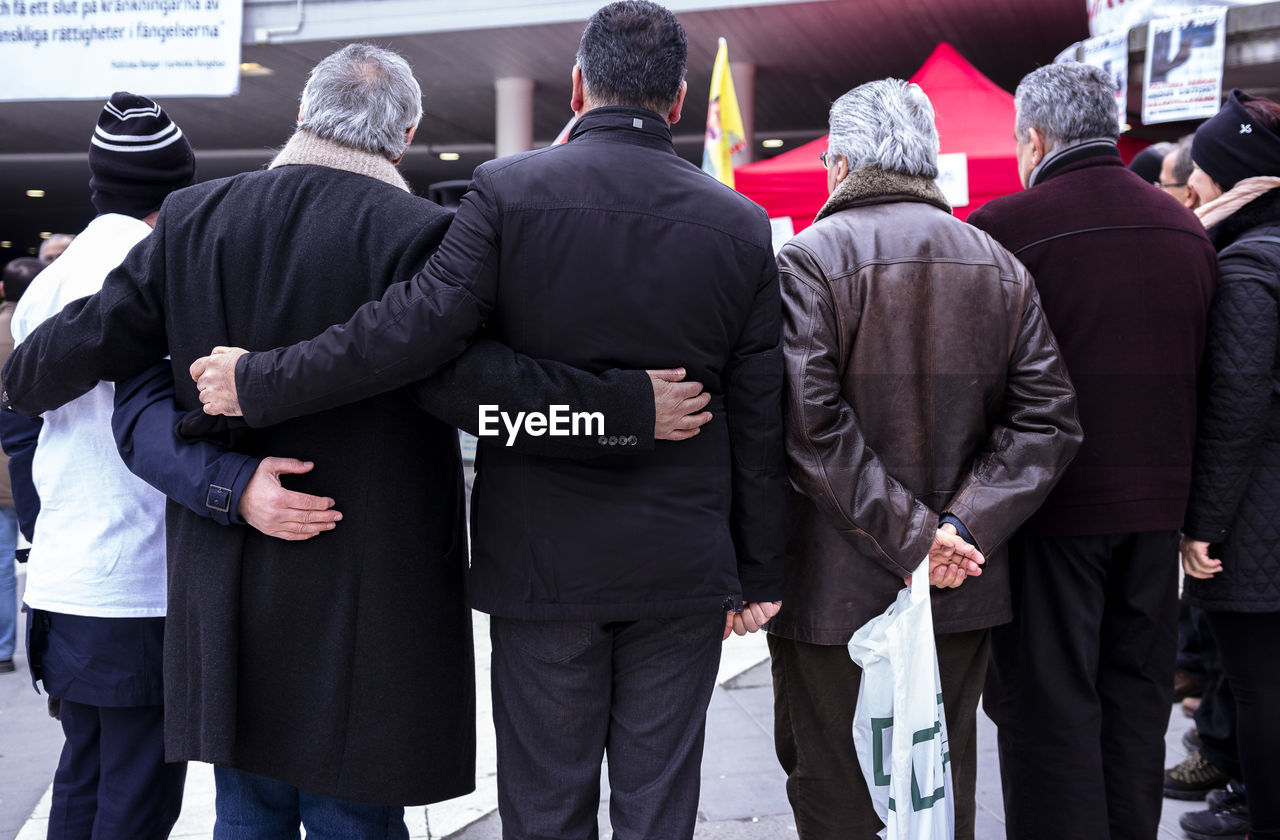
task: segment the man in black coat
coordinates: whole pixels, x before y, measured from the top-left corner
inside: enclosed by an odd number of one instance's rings
[[[166,749],[169,760],[192,759],[215,763],[219,832],[296,832],[299,821],[319,832],[336,819],[355,825],[352,834],[406,837],[400,808],[458,796],[474,787],[474,685],[470,613],[463,598],[467,551],[457,437],[452,425],[421,414],[418,403],[444,416],[475,415],[477,400],[517,407],[555,402],[609,413],[612,433],[626,436],[636,452],[651,448],[655,416],[649,379],[643,371],[611,372],[599,378],[532,361],[482,341],[432,383],[263,429],[210,428],[185,369],[214,343],[267,347],[313,335],[421,266],[437,246],[451,218],[443,209],[411,195],[395,167],[421,115],[420,88],[400,56],[357,43],[325,59],[314,69],[303,96],[299,128],[268,170],[203,184],[172,195],[159,213],[154,234],[135,247],[98,294],[76,302],[31,335],[6,369],[5,387],[12,406],[31,415],[56,406],[101,380],[135,376],[168,352],[171,366],[122,386],[125,398],[168,411],[164,377],[178,370],[178,407],[194,411],[181,428],[234,445],[238,457],[181,462],[187,488],[155,457],[190,458],[173,438],[174,419],[149,426],[163,434],[133,438],[153,454],[131,453],[133,466],[184,502],[167,508],[170,620],[165,638]],[[311,458],[315,467],[293,479],[300,493],[329,492],[344,514],[336,528],[334,510],[302,510],[295,536],[327,530],[322,539],[288,542],[226,525],[243,512],[258,459],[281,454]],[[576,443],[590,455],[609,448],[594,437]],[[598,397],[619,394],[602,408]]]
[[[1084,444],[1045,503],[1010,546],[1014,621],[994,630],[985,706],[997,726],[1009,838],[1155,838],[1161,809],[1161,774],[1176,648],[1178,533],[1189,490],[1197,404],[1197,375],[1204,343],[1206,315],[1217,276],[1216,256],[1196,218],[1172,197],[1126,170],[1116,147],[1118,122],[1111,83],[1101,70],[1070,62],[1043,67],[1024,77],[1015,94],[1017,157],[1026,191],[992,201],[968,217],[1022,261],[1032,274],[1078,396]]]
[[[681,116],[687,48],[683,31],[669,10],[643,0],[628,0],[599,9],[584,30],[573,75],[573,108],[580,114],[567,143],[481,165],[446,239],[421,273],[310,342],[264,353],[228,352],[197,364],[207,409],[238,411],[255,427],[348,402],[421,376],[458,353],[480,325],[519,352],[593,370],[685,364],[712,395],[712,419],[695,439],[637,454],[634,439],[607,417],[598,438],[616,453],[591,462],[561,462],[522,455],[492,437],[483,437],[472,505],[474,538],[469,593],[472,605],[492,615],[494,711],[498,741],[499,807],[508,838],[594,835],[601,756],[608,749],[614,827],[635,838],[691,837],[696,814],[702,741],[725,620],[742,632],[756,629],[776,611],[781,594],[785,473],[781,411],[780,294],[764,211],[675,155],[669,126]],[[521,433],[536,434],[546,426],[536,418]]]

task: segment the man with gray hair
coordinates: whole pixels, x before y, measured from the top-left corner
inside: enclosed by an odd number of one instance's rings
[[[1173,197],[1126,170],[1117,149],[1117,116],[1111,81],[1101,70],[1076,62],[1041,67],[1024,78],[1016,90],[1016,152],[1025,192],[993,200],[968,218],[1010,250],[1031,271],[1078,394],[1085,444],[1043,506],[1011,543],[1014,621],[995,630],[984,707],[997,723],[1008,835],[1012,838],[1155,838],[1161,809],[1163,742],[1172,697],[1178,590],[1178,534],[1188,496],[1196,417],[1197,376],[1217,266],[1215,254],[1197,219]]]
[[[880,827],[850,735],[861,675],[845,648],[854,631],[892,604],[904,581],[927,554],[931,561],[934,623],[953,774],[957,839],[974,837],[977,703],[985,675],[991,627],[1010,618],[1005,540],[1042,501],[1080,444],[1074,394],[1029,275],[1015,259],[986,235],[956,220],[936,183],[938,140],[931,103],[919,87],[893,78],[861,85],[840,98],[831,108],[829,148],[822,156],[831,195],[813,223],[779,252],[784,317],[786,439],[793,487],[783,608],[768,627],[775,691],[775,741],[801,840],[871,839]]]
[[[687,38],[674,13],[648,0],[620,0],[596,10],[583,31],[571,80],[576,122],[567,142],[479,166],[447,237],[424,270],[313,340],[272,351],[221,353],[196,365],[207,409],[242,413],[254,426],[343,403],[414,378],[460,351],[480,324],[517,350],[585,368],[686,364],[713,396],[712,419],[695,439],[638,452],[636,438],[609,430],[598,439],[615,453],[593,463],[568,465],[524,457],[484,437],[472,508],[474,537],[468,591],[473,606],[489,613],[500,813],[506,838],[580,838],[596,836],[602,756],[608,755],[612,824],[619,837],[676,840],[694,835],[707,708],[714,689],[723,633],[755,631],[776,613],[781,592],[785,505],[779,291],[768,223],[761,209],[675,154],[671,128],[683,111]]]
[[[30,414],[53,408],[94,381],[134,376],[168,353],[158,381],[122,383],[122,391],[153,407],[177,370],[177,405],[192,412],[178,431],[212,438],[235,449],[235,458],[184,455],[169,427],[146,420],[139,428],[162,428],[163,435],[132,434],[130,464],[183,503],[168,505],[169,623],[164,640],[165,747],[168,757],[215,763],[217,839],[297,836],[300,822],[309,836],[407,838],[402,806],[450,799],[474,787],[475,709],[471,615],[464,598],[467,545],[456,422],[476,423],[476,403],[496,403],[513,412],[560,404],[601,411],[634,451],[650,449],[658,420],[650,378],[641,370],[588,375],[562,365],[536,364],[491,341],[479,341],[433,381],[263,429],[224,426],[203,414],[186,366],[214,344],[270,347],[309,336],[350,314],[428,261],[451,219],[444,209],[412,195],[396,168],[422,115],[420,87],[400,55],[353,43],[316,65],[303,92],[297,130],[267,169],[199,185],[170,195],[149,238],[133,249],[96,295],[77,301],[33,332],[6,368],[5,389],[14,407]],[[246,480],[262,457],[283,453],[311,459],[277,464],[298,492],[333,494],[301,505],[280,541],[236,524],[256,524]],[[575,445],[596,457],[609,445],[593,436]],[[613,380],[626,398],[607,402]],[[547,445],[547,438],[523,437],[518,443]],[[423,415],[415,401],[446,421]]]
[[[47,266],[53,262],[62,254],[75,238],[74,234],[54,233],[45,239],[40,246],[38,253],[38,258],[42,264]]]

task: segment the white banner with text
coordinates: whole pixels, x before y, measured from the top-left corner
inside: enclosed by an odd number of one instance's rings
[[[1225,51],[1225,7],[1203,13],[1151,21],[1148,30],[1142,110],[1142,121],[1144,125],[1166,122],[1210,117],[1219,111]]]
[[[231,96],[238,92],[242,17],[241,0],[0,0],[0,100],[104,99],[121,89],[150,97],[183,96]]]

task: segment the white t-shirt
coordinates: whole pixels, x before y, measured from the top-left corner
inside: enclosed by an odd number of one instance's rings
[[[102,381],[91,391],[60,408],[45,413],[32,468],[34,484],[41,500],[29,562],[24,600],[30,607],[66,614],[99,617],[164,617],[166,608],[164,496],[128,471],[119,456],[110,425],[114,406],[114,385]],[[38,274],[17,305],[11,324],[15,342],[20,344],[40,323],[59,312],[67,303],[99,291],[107,274],[121,262],[132,247],[150,233],[151,228],[140,220],[110,213],[96,218],[55,262]]]

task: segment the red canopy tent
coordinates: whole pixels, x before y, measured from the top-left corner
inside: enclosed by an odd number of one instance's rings
[[[934,107],[942,153],[962,152],[967,155],[970,204],[955,208],[955,214],[962,219],[987,200],[1022,189],[1014,155],[1013,131],[1015,112],[1013,97],[981,73],[946,42],[940,43],[911,79],[927,93]],[[828,147],[826,135],[774,158],[735,169],[736,189],[765,207],[771,217],[791,216],[796,232],[808,226],[827,198],[826,175],[817,156]]]

